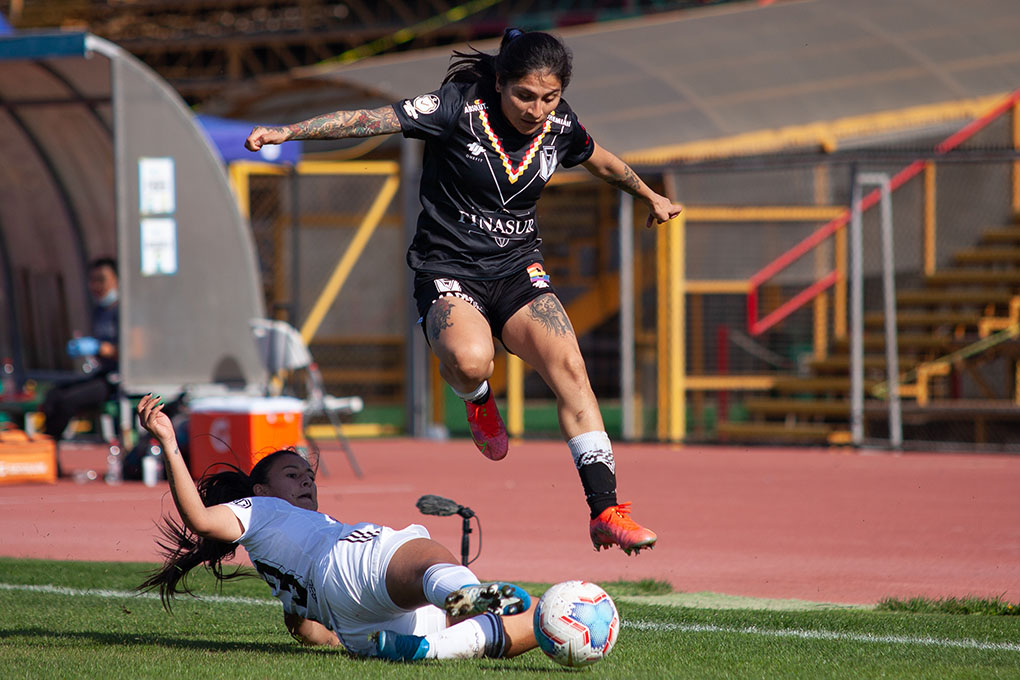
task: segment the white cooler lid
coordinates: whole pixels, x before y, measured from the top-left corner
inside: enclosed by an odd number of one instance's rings
[[[189,402],[189,407],[192,412],[210,413],[208,412],[225,413],[267,414],[278,413],[302,413],[304,409],[304,401],[293,397],[261,397],[246,395],[223,395],[197,398]]]

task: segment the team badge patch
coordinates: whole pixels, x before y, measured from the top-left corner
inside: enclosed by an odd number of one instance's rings
[[[541,263],[534,263],[527,268],[533,287],[540,288],[549,288],[549,280],[550,280]]]
[[[557,150],[555,146],[542,146],[540,153],[540,174],[543,179],[548,181],[554,173],[558,163]]]
[[[427,115],[433,113],[439,108],[440,100],[435,94],[426,94],[416,97],[413,102],[413,105],[416,110],[422,114]]]

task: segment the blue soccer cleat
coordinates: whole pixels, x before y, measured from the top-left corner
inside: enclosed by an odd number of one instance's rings
[[[493,582],[466,586],[452,592],[446,599],[444,609],[450,617],[472,616],[488,612],[498,615],[506,616],[523,613],[529,609],[531,604],[528,593],[516,585],[503,582]]]
[[[425,637],[406,634],[401,634],[386,630],[377,632],[373,637],[376,643],[376,656],[387,660],[400,662],[424,660],[430,647]]]

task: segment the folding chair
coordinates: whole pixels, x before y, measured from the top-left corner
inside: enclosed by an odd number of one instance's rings
[[[271,376],[266,392],[273,392],[272,381],[283,372],[303,371],[306,379],[306,394],[303,413],[306,417],[325,414],[329,420],[352,469],[355,475],[360,478],[363,473],[342,429],[340,415],[358,413],[363,409],[363,401],[359,396],[337,397],[325,393],[322,376],[301,335],[294,327],[284,321],[265,319],[251,319],[250,323],[257,350]]]

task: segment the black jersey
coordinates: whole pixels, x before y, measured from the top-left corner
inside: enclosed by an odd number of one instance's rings
[[[572,167],[586,161],[594,151],[594,143],[564,99],[535,135],[522,135],[502,116],[497,93],[482,94],[475,83],[449,83],[437,90],[393,105],[404,136],[426,140],[420,191],[422,208],[407,256],[408,263],[413,270],[481,279],[500,278],[521,267],[541,260],[536,215],[536,202],[557,166]]]

